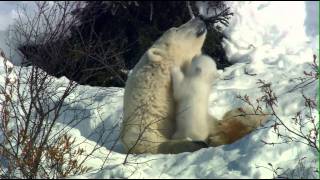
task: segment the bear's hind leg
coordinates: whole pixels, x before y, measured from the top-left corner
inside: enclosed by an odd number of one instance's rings
[[[260,126],[267,120],[268,115],[264,114],[255,114],[254,111],[248,108],[236,108],[226,113],[222,120],[220,121],[216,121],[214,124],[213,128],[211,128],[211,131],[209,136],[207,142],[209,145],[214,147],[226,144],[230,144],[240,139],[254,130]]]

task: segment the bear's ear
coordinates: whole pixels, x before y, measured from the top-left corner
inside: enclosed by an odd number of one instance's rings
[[[164,59],[165,53],[164,51],[158,48],[157,48],[151,47],[153,48],[150,48],[147,52],[148,59],[149,61],[157,63],[162,61]]]
[[[196,74],[201,74],[202,70],[200,67],[196,67],[195,70]]]

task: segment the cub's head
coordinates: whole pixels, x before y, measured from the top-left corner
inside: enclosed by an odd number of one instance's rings
[[[206,55],[200,55],[193,58],[191,63],[187,69],[187,70],[186,74],[189,76],[197,76],[202,78],[205,80],[211,81],[218,78],[219,76],[218,72],[217,74],[217,69],[215,61],[210,57]]]
[[[174,61],[174,64],[179,65],[186,63],[186,60],[190,62],[193,57],[201,54],[201,49],[203,45],[207,31],[206,26],[204,22],[198,18],[195,18],[178,27],[174,27],[166,31],[154,44],[148,51],[147,54],[150,60],[155,62],[166,61]]]

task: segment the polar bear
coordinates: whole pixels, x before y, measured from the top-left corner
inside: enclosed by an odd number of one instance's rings
[[[177,28],[174,27],[166,31],[143,55],[132,71],[126,82],[123,105],[123,121],[121,125],[120,138],[127,152],[136,154],[147,153],[171,153],[192,152],[208,146],[202,143],[182,139],[171,139],[176,129],[176,124],[175,117],[176,107],[173,96],[173,92],[171,80],[171,67],[176,66],[183,68],[187,67],[195,56],[202,54],[201,50],[206,36],[206,26],[204,22],[198,18],[195,18]],[[227,126],[227,129],[238,130],[228,126],[228,124],[234,124],[232,119],[223,124],[214,122],[214,126],[210,127],[210,132],[208,137],[210,146],[215,146],[229,143],[229,137],[234,135],[233,131],[219,132],[219,125]],[[236,121],[242,123],[236,115]]]
[[[216,64],[214,60],[208,56],[204,55],[200,55],[193,58],[192,62],[187,68],[184,74],[179,67],[173,67],[172,72],[173,94],[174,98],[176,102],[176,131],[172,138],[175,139],[182,139],[189,138],[193,140],[200,141],[206,141],[209,135],[210,127],[212,125],[209,121],[211,120],[208,112],[209,94],[210,96],[212,82],[219,77],[217,70]]]
[[[170,140],[175,130],[175,104],[173,98],[171,79],[171,68],[174,66],[182,67],[190,64],[193,57],[201,54],[201,50],[206,36],[206,26],[204,22],[197,18],[195,18],[177,28],[171,28],[163,34],[141,58],[133,70],[126,83],[124,97],[123,122],[121,128],[121,140],[126,149],[129,153],[168,153],[184,151],[188,148],[191,152],[204,146],[188,141]]]

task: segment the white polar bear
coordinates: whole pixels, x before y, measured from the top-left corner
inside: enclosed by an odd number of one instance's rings
[[[173,94],[175,100],[177,105],[176,112],[176,120],[177,126],[176,131],[172,138],[175,139],[182,139],[189,138],[195,141],[206,141],[210,132],[210,126],[212,125],[210,116],[208,113],[208,103],[209,97],[211,90],[211,86],[215,79],[219,77],[217,70],[216,64],[213,59],[208,56],[204,55],[200,55],[193,58],[192,63],[186,68],[186,72],[184,74],[179,67],[173,67],[172,72]]]

